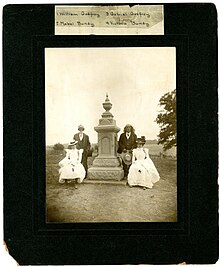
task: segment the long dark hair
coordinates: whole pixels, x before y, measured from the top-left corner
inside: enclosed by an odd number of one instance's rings
[[[134,127],[132,125],[128,124],[124,127],[124,134],[126,131],[126,129],[129,125],[131,128],[131,133],[134,133],[135,131]]]

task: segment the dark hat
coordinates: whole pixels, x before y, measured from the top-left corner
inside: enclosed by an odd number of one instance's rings
[[[141,138],[137,138],[137,141],[136,142],[140,144],[145,144],[146,142],[145,136],[141,136]]]

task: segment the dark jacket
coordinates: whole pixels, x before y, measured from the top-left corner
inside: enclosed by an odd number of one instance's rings
[[[88,153],[90,149],[91,144],[90,146],[89,136],[84,133],[83,132],[83,137],[82,142],[79,137],[79,133],[78,133],[76,134],[75,134],[73,138],[77,141],[78,141],[77,145],[76,146],[77,149],[84,149],[84,153]]]
[[[136,144],[137,138],[137,137],[135,133],[131,133],[129,139],[127,139],[126,134],[127,133],[122,133],[120,136],[118,144],[118,151],[116,152],[121,153],[124,149],[129,150],[131,150],[137,147],[137,142]]]
[[[74,139],[78,142],[76,146],[77,149],[83,149],[82,159],[81,163],[82,163],[86,171],[86,173],[88,168],[87,161],[88,153],[90,149],[91,144],[90,146],[89,136],[83,133],[83,137],[82,142],[79,137],[79,133],[78,133],[74,135],[73,139]]]

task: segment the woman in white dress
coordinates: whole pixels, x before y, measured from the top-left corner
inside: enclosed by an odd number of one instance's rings
[[[64,184],[66,179],[67,181],[68,182],[75,181],[75,188],[77,188],[76,182],[77,183],[82,183],[82,182],[85,177],[86,172],[81,162],[82,157],[83,149],[78,150],[76,147],[77,141],[73,140],[75,141],[72,142],[68,145],[68,149],[66,149],[66,155],[64,159],[59,162],[60,169],[59,172],[60,176],[59,177],[59,182]]]
[[[133,150],[132,160],[132,164],[129,170],[128,179],[128,185],[131,187],[135,186],[139,186],[143,187],[144,191],[147,188],[152,188],[154,183],[156,183],[160,178],[159,174],[152,160],[150,159],[149,154],[149,149],[147,149],[143,147],[145,143],[145,138],[143,137],[137,139],[137,148]]]

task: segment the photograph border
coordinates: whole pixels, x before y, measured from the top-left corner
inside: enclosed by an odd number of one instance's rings
[[[34,139],[34,143],[39,150],[35,151],[34,159],[35,165],[38,167],[34,169],[34,184],[35,200],[41,199],[42,201],[34,201],[34,217],[39,219],[34,220],[36,233],[44,234],[48,232],[53,233],[58,232],[67,234],[71,232],[75,234],[92,234],[96,233],[109,234],[118,234],[122,235],[133,234],[157,234],[165,231],[168,234],[172,234],[173,229],[176,234],[187,234],[189,230],[188,220],[187,199],[188,193],[186,179],[188,171],[186,162],[182,164],[187,158],[187,125],[188,111],[187,107],[188,91],[188,46],[188,37],[183,35],[181,36],[149,36],[148,38],[141,36],[52,36],[48,37],[37,36],[34,40],[34,60],[33,65],[35,66],[34,75],[36,82],[34,90],[34,133],[38,133]],[[49,47],[62,48],[74,47],[78,48],[89,47],[111,47],[109,48],[119,47],[176,47],[176,78],[177,100],[177,139],[178,137],[177,151],[177,222],[118,222],[86,223],[82,222],[78,223],[48,223],[45,216],[46,206],[46,196],[45,187],[46,183],[45,164],[46,160],[45,149],[46,148],[45,139],[45,72],[44,68],[45,64],[44,49]],[[182,99],[185,99],[183,104]]]
[[[6,5],[3,10],[3,125],[4,129],[3,142],[3,149],[4,159],[3,166],[4,176],[3,183],[4,205],[4,242],[10,255],[21,265],[84,265],[135,264],[215,264],[219,258],[218,193],[218,90],[217,11],[215,5],[211,3],[173,3],[169,4],[164,3],[165,35],[160,38],[185,39],[184,45],[179,47],[183,57],[177,65],[185,70],[177,75],[177,83],[183,79],[182,83],[184,90],[177,92],[178,103],[177,118],[178,127],[184,130],[187,135],[178,135],[178,154],[183,153],[178,163],[184,168],[186,177],[178,181],[178,187],[183,186],[184,190],[178,193],[178,201],[184,201],[179,214],[183,220],[179,228],[175,230],[174,224],[161,223],[157,224],[147,223],[150,229],[139,230],[132,224],[133,230],[97,230],[89,229],[86,224],[83,229],[75,229],[69,224],[61,225],[63,229],[57,230],[56,223],[53,229],[41,223],[45,218],[45,213],[41,211],[45,206],[45,185],[42,179],[45,175],[45,168],[38,169],[38,163],[45,163],[45,146],[43,142],[45,125],[40,119],[44,117],[44,98],[37,103],[37,99],[44,95],[44,59],[42,51],[46,41],[50,40],[52,45],[58,45],[54,39],[54,5]],[[106,36],[88,36],[89,42],[97,38],[101,47],[106,41]],[[134,36],[138,39],[156,41],[156,36]],[[86,38],[83,36],[75,39],[75,45],[81,46]],[[65,45],[65,35],[59,39],[59,46]],[[188,59],[188,66],[178,65]],[[130,43],[129,38],[125,36],[126,42]],[[40,77],[39,81],[33,79]],[[186,113],[180,113],[182,109]]]

